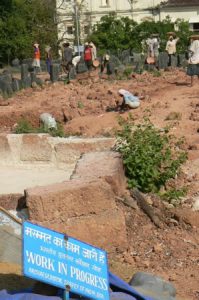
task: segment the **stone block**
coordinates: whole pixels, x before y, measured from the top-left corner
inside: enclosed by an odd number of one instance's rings
[[[16,92],[20,90],[20,80],[19,80],[15,78],[12,80],[12,88],[14,92]]]
[[[130,285],[134,287],[137,291],[146,296],[152,297],[155,300],[160,300],[158,299],[165,300],[175,300],[176,292],[176,290],[172,283],[166,281],[160,277],[154,275],[149,273],[139,272],[133,276],[133,277],[130,282]]]
[[[48,141],[48,136],[42,135],[37,135],[32,134],[28,135],[23,135],[20,155],[20,159],[21,161],[38,162],[46,162],[51,161],[52,155],[52,148]]]
[[[12,81],[12,74],[10,70],[4,70],[1,76],[1,79],[7,82],[11,83]]]
[[[8,194],[4,195],[0,195],[0,206],[7,210],[15,210],[19,207],[22,207],[24,203],[25,205],[25,200],[24,195],[20,194]]]
[[[171,58],[171,67],[177,67],[178,63],[178,57],[176,55],[172,55]]]
[[[126,188],[126,180],[122,160],[119,154],[115,152],[109,151],[103,152],[93,152],[84,154],[77,164],[75,171],[72,178],[79,179],[83,178],[86,179],[97,179],[102,178],[111,185],[113,192],[118,195],[122,195]]]
[[[58,81],[59,78],[60,66],[59,64],[55,64],[53,63],[50,67],[50,79],[53,83],[54,82]]]
[[[7,162],[5,161],[11,161],[12,159],[12,155],[10,147],[7,136],[5,135],[0,135],[0,162],[4,164],[5,163]]]
[[[20,64],[20,62],[18,58],[16,58],[12,60],[11,65],[14,67],[18,67]]]
[[[88,70],[84,62],[79,62],[76,67],[77,74],[78,73],[83,73],[88,71]]]
[[[136,64],[142,62],[142,54],[140,53],[133,53],[133,62],[136,66]]]
[[[127,242],[127,236],[125,220],[124,214],[118,209],[104,211],[97,215],[91,214],[93,215],[83,216],[79,218],[73,218],[69,219],[65,222],[59,224],[53,223],[52,224],[46,223],[41,224],[52,229],[66,234],[75,238],[79,239],[92,245],[104,249],[110,253],[116,251],[122,252],[126,250],[128,245]]]
[[[2,75],[4,76],[0,76],[0,88],[2,92],[2,94],[4,97],[8,97],[12,96],[13,92],[12,83],[12,78],[9,77],[11,76],[6,76]]]
[[[168,66],[168,56],[167,52],[160,52],[158,58],[158,65],[159,69],[166,69]]]
[[[91,140],[76,139],[69,142],[65,143],[62,142],[55,145],[56,157],[58,162],[65,163],[73,163],[77,161],[77,159],[79,159],[81,155],[88,152],[97,151],[102,151],[109,150],[113,147],[115,143],[114,139],[108,139],[103,138],[105,139],[89,139]]]
[[[21,80],[22,86],[23,88],[27,88],[31,87],[31,79],[29,76]]]
[[[120,59],[123,64],[128,65],[130,62],[130,49],[126,49],[128,50],[123,50],[120,56]]]
[[[75,67],[72,67],[69,73],[69,78],[70,80],[74,80],[76,77],[76,71]]]
[[[109,184],[102,180],[95,181],[75,180],[65,181],[65,182],[43,187],[38,187],[26,190],[26,199],[29,210],[30,219],[41,222],[48,221],[51,223],[66,223],[69,218],[71,218],[92,215],[96,215],[107,210],[111,210],[116,209],[115,196]]]
[[[24,62],[21,66],[21,78],[22,80],[26,80],[26,79],[28,76],[29,72],[28,68],[29,68],[28,64],[24,64]]]
[[[30,71],[31,84],[34,82],[36,82],[36,73],[37,72],[33,71],[31,73]]]
[[[179,67],[183,67],[183,68],[187,67],[188,63],[187,59],[186,54],[179,54],[178,57],[178,63]]]

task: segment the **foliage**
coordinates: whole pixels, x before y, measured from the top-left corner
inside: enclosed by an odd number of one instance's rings
[[[15,129],[15,133],[17,134],[28,133],[34,133],[34,129],[29,121],[23,118],[21,119],[20,119]]]
[[[161,41],[161,46],[160,50],[164,52],[167,40],[167,32],[174,31],[174,25],[168,16],[165,20],[156,22],[152,20],[146,20],[139,24],[133,20],[127,17],[123,17],[119,18],[114,14],[110,14],[105,16],[101,18],[100,22],[94,25],[92,33],[88,39],[91,40],[96,44],[101,54],[105,53],[108,49],[112,53],[117,54],[123,50],[130,49],[136,52],[140,52],[144,51],[142,42],[146,40],[152,33],[158,33]],[[178,19],[175,25],[178,30],[177,34],[180,38],[178,49],[179,52],[184,52],[187,48],[188,38],[190,34],[189,29],[189,24],[182,19]]]
[[[58,136],[61,137],[65,137],[64,130],[62,125],[58,123],[56,128],[49,129],[44,126],[45,125],[40,125],[40,127],[36,127],[36,128],[32,126],[30,122],[26,119],[23,118],[19,120],[17,125],[15,129],[15,133],[18,134],[24,134],[34,133],[36,134],[41,133],[45,133],[49,134],[54,137]]]
[[[131,67],[126,67],[123,73],[123,74],[126,78],[130,78],[129,77],[132,73],[133,72],[133,68]]]
[[[0,5],[0,38],[1,60],[6,63],[10,63],[11,59],[16,58],[16,57],[20,59],[34,56],[33,55],[33,46],[34,42],[38,42],[41,46],[41,53],[44,54],[44,49],[47,44],[51,45],[56,52],[56,41],[57,39],[56,26],[54,23],[54,14],[55,0],[33,0],[29,1],[23,0],[4,0]]]
[[[175,205],[179,204],[181,198],[185,196],[186,196],[187,192],[187,188],[175,189],[177,188],[173,188],[169,190],[161,194],[161,193],[159,194],[162,199],[166,201]]]
[[[79,109],[83,109],[84,108],[84,104],[80,101],[78,101],[77,106]]]
[[[141,124],[136,125],[132,119],[125,120],[121,118],[120,123],[122,129],[117,133],[118,139],[117,149],[122,155],[125,168],[128,179],[129,188],[137,188],[144,192],[157,192],[166,184],[168,180],[176,176],[182,163],[184,163],[187,157],[186,152],[180,149],[180,147],[183,141],[174,137],[169,134],[169,129],[161,130],[157,128],[147,119]]]

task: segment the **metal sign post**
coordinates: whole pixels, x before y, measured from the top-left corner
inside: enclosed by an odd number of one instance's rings
[[[78,54],[80,57],[80,37],[79,22],[79,4],[77,0],[75,0],[74,3],[75,18],[76,34],[77,43],[78,49]]]
[[[64,291],[64,296],[63,300],[69,300],[70,298],[69,294],[70,288],[70,286],[66,286],[66,289]]]

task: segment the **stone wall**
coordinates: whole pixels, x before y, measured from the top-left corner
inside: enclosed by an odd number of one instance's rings
[[[114,144],[116,140],[109,138],[97,138],[93,139],[75,138],[54,138],[48,135],[44,134],[10,134],[6,135],[1,133],[0,138],[0,166],[27,166],[34,167],[41,166],[53,166],[57,168],[63,169],[67,169],[69,167],[75,167],[76,162],[82,154],[93,151],[100,151],[109,150]]]

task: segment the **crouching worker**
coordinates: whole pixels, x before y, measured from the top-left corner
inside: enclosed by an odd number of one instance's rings
[[[123,89],[120,89],[119,91],[120,97],[121,95],[123,97],[123,101],[120,107],[121,112],[122,111],[132,109],[138,108],[140,105],[140,99],[139,97],[134,95],[128,91]]]

